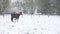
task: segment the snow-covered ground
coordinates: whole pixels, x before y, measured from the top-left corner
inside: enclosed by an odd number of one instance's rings
[[[60,34],[60,16],[52,16],[48,17],[47,15],[40,15],[40,18],[39,15],[32,15],[32,18],[31,15],[23,15],[23,18],[21,15],[18,22],[11,22],[10,18],[12,17],[9,15],[4,15],[4,17],[0,15],[0,34],[29,34],[27,33],[32,34]]]

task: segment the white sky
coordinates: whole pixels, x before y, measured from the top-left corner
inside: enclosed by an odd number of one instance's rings
[[[16,0],[11,0],[11,2],[14,2],[18,0]],[[19,0],[21,2],[24,0]]]
[[[11,0],[11,2],[14,2],[18,0],[16,0]]]

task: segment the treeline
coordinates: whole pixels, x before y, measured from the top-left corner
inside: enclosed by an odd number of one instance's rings
[[[13,7],[17,7],[18,10],[22,10],[23,13],[28,14],[34,14],[36,11],[37,14],[41,13],[39,14],[44,14],[49,15],[47,14],[52,15],[60,15],[60,0],[22,0],[24,1],[17,0],[17,1],[12,3],[10,7],[9,4],[10,1],[8,0],[2,0],[4,1],[0,0],[0,13],[4,12],[4,10],[8,7],[12,8]],[[12,9],[11,12],[13,12]],[[9,12],[10,14],[10,11]],[[17,10],[17,12],[18,12],[18,11]]]
[[[2,14],[6,8],[7,8],[9,4],[9,0],[0,0],[0,14]]]

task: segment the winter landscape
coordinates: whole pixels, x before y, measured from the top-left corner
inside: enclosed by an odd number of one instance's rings
[[[2,16],[0,16],[0,34],[60,34],[60,16],[52,16],[48,17],[47,15],[40,15],[40,18],[39,15],[32,15],[34,16],[28,15],[23,15],[23,18],[21,15],[18,22],[12,22],[10,18],[11,18],[10,14],[8,15],[4,15],[4,17]]]
[[[60,34],[60,0],[0,0],[0,34]],[[18,21],[15,20],[18,19]],[[13,18],[14,18],[14,19],[13,20]]]

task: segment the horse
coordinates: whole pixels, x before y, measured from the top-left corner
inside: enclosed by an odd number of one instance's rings
[[[18,21],[20,15],[23,15],[21,11],[20,13],[12,13],[11,16],[11,21],[13,22],[14,17],[15,19],[16,20]]]

